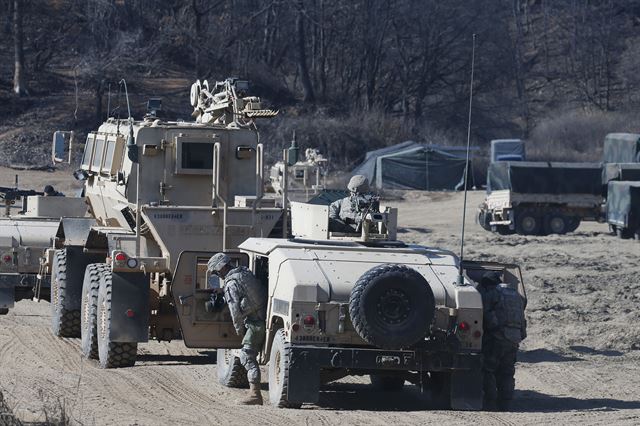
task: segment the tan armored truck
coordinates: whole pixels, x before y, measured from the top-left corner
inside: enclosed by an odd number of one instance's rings
[[[229,79],[210,87],[207,82],[194,84],[190,93],[196,122],[165,122],[151,113],[141,121],[110,119],[88,135],[78,176],[86,180],[85,189],[91,217],[84,219],[63,219],[56,234],[55,249],[48,252],[52,273],[52,329],[57,336],[82,337],[82,354],[98,359],[101,367],[121,367],[134,365],[138,342],[183,338],[186,346],[202,348],[235,347],[239,341],[230,322],[204,311],[204,301],[211,295],[210,283],[198,281],[193,273],[175,281],[175,267],[186,251],[233,251],[249,237],[266,237],[278,232],[276,226],[282,218],[282,209],[263,197],[263,151],[254,122],[255,117],[273,117],[275,112],[261,108],[259,99],[246,96],[247,82]],[[175,308],[180,307],[180,323]]]
[[[0,218],[0,314],[6,314],[16,301],[35,297],[49,300],[49,278],[44,272],[41,260],[47,250],[52,246],[61,217],[84,217],[88,209],[83,197],[50,197],[33,190],[21,190],[14,188],[0,188],[0,196],[5,202],[5,216]],[[21,201],[21,206],[17,212],[14,204]]]
[[[465,262],[463,280],[459,275],[459,260],[453,253],[436,248],[405,244],[396,240],[397,210],[383,207],[366,213],[359,234],[331,233],[327,206],[292,202],[291,207],[293,239],[250,238],[240,245],[242,259],[268,289],[267,336],[259,360],[268,366],[269,400],[276,407],[300,407],[302,403],[317,402],[322,384],[350,375],[370,375],[372,384],[386,390],[400,390],[408,380],[431,394],[432,405],[470,410],[482,409],[482,382],[481,361],[483,312],[481,297],[474,285],[486,270],[502,271],[504,280],[525,294],[518,266],[493,263]],[[234,387],[246,386],[246,376],[235,349],[218,349],[217,374],[221,384]],[[190,253],[180,259],[175,278],[177,282],[206,281],[206,262],[210,253]],[[184,327],[195,306],[178,308]],[[173,287],[174,293],[188,295],[192,293],[188,284]]]

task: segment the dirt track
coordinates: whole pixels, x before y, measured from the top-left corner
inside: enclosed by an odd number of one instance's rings
[[[49,307],[48,303],[22,302],[8,315],[0,318],[0,389],[21,418],[28,420],[44,419],[44,411],[51,413],[58,404],[64,404],[72,422],[86,424],[378,424],[414,424],[435,423],[458,424],[640,424],[640,334],[639,323],[640,283],[637,277],[637,260],[640,253],[640,242],[618,240],[608,235],[606,225],[584,223],[576,233],[562,237],[540,237],[500,236],[489,234],[473,223],[473,212],[482,197],[482,193],[472,193],[469,202],[467,258],[520,262],[528,291],[529,336],[522,346],[517,369],[517,391],[512,413],[487,413],[430,411],[416,388],[408,385],[402,393],[384,394],[372,392],[366,378],[353,378],[325,387],[319,405],[305,405],[301,410],[282,410],[269,407],[238,407],[234,402],[243,392],[222,387],[215,381],[215,352],[202,352],[186,349],[181,342],[143,344],[136,367],[119,370],[100,370],[95,363],[80,358],[78,339],[54,339],[49,330]],[[412,194],[392,203],[400,207],[401,239],[458,250],[461,198],[459,194]],[[21,178],[25,186],[61,176],[30,172]],[[13,183],[5,181],[12,172],[0,172],[1,185]]]

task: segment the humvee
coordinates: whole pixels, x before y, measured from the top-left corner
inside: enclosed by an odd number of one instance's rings
[[[453,253],[441,249],[403,243],[396,240],[397,210],[388,207],[366,212],[358,234],[331,232],[327,206],[292,202],[291,206],[292,238],[249,238],[239,246],[244,261],[268,289],[267,336],[259,360],[268,366],[269,400],[276,407],[300,407],[302,403],[317,403],[322,384],[350,375],[369,375],[372,384],[386,390],[399,390],[408,381],[428,389],[436,405],[467,410],[482,409],[482,300],[474,285],[486,270],[501,271],[504,280],[525,296],[520,269],[515,265],[481,262],[463,262],[464,278],[459,280],[459,259]],[[217,374],[220,383],[233,387],[247,386],[246,376],[235,349],[218,349]],[[176,281],[183,282],[200,273],[198,281],[207,281],[206,263],[209,253],[183,253],[176,270]]]

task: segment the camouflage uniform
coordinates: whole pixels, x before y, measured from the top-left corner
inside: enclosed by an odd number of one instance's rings
[[[361,201],[366,202],[362,194],[369,191],[369,186],[368,181],[364,175],[356,175],[351,178],[347,187],[350,192],[350,196],[334,201],[329,207],[329,212],[330,230],[333,232],[339,232],[350,233],[357,232],[357,228],[362,219],[362,212],[359,212],[358,205]]]
[[[267,293],[264,287],[246,267],[237,267],[229,272],[224,280],[224,295],[230,311],[235,329],[239,336],[244,334],[242,342],[243,346],[240,358],[242,364],[246,369],[249,383],[260,384],[260,370],[257,357],[265,338],[265,324]]]
[[[524,315],[525,301],[519,293],[506,284],[497,284],[495,275],[485,280],[486,274],[482,285],[477,288],[481,291],[484,310],[483,321],[485,330],[483,340],[484,370],[484,394],[486,408],[493,408],[497,401],[499,409],[508,409],[509,404],[513,397],[515,386],[515,365],[519,344],[526,336],[526,321]]]

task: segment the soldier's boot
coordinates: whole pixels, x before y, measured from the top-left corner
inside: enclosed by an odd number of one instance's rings
[[[245,405],[263,405],[263,400],[259,383],[250,383],[250,396],[239,401],[240,404]]]

